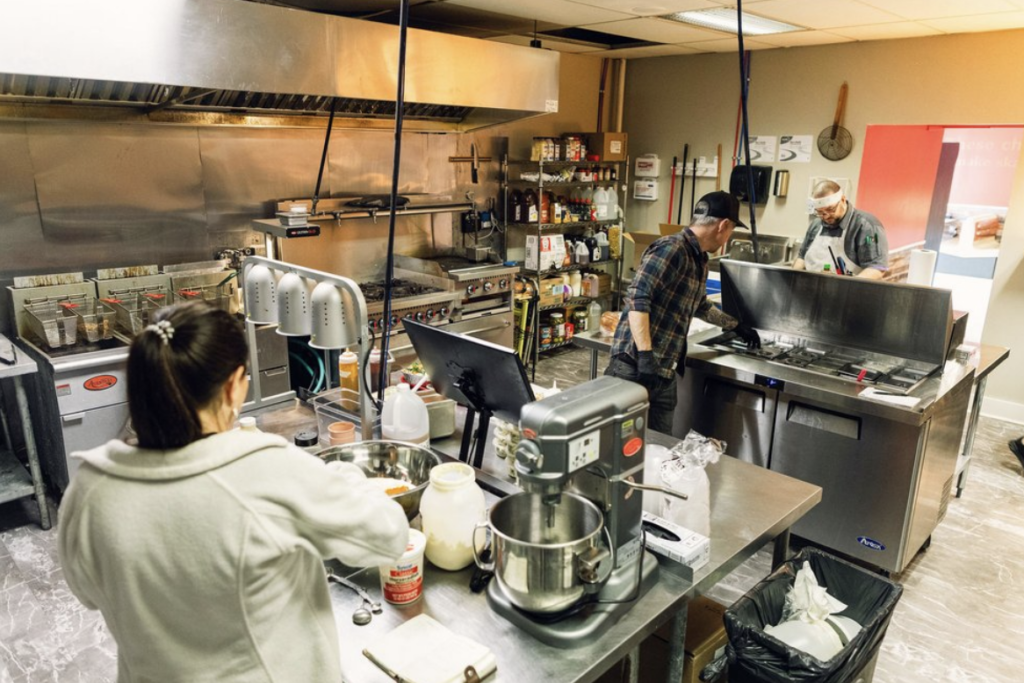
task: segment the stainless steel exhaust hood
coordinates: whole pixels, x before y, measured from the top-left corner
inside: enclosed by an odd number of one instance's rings
[[[140,119],[158,122],[188,121],[199,113],[210,123],[261,125],[304,125],[312,115],[326,115],[336,97],[337,125],[385,127],[394,115],[398,48],[398,27],[236,0],[35,0],[0,3],[0,26],[6,27],[0,46],[0,115],[7,118],[63,118]],[[466,131],[558,110],[559,53],[413,29],[408,32],[405,118],[408,129]]]

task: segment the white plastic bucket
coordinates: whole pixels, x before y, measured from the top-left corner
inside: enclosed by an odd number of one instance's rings
[[[402,605],[414,603],[422,596],[423,584],[423,562],[426,539],[423,533],[415,529],[410,529],[406,552],[391,565],[381,565],[379,569],[384,599],[391,604]]]

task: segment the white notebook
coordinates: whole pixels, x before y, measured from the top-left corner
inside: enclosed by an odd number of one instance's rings
[[[387,674],[400,683],[466,683],[484,679],[497,670],[497,662],[490,649],[471,639],[458,635],[427,615],[418,615],[372,643],[362,653]],[[466,671],[471,666],[477,677],[473,679],[472,672]]]

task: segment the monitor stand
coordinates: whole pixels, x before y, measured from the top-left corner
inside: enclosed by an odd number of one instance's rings
[[[464,424],[459,459],[477,469],[482,467],[489,425],[492,414],[487,408],[475,374],[472,370],[467,369],[462,372],[453,385],[468,399],[467,413]],[[474,432],[474,423],[477,427]]]
[[[607,602],[588,605],[577,612],[557,621],[550,621],[558,615],[542,615],[536,618],[512,605],[498,584],[497,576],[488,583],[487,595],[488,603],[495,612],[547,645],[559,648],[575,647],[584,642],[591,642],[618,621],[620,617],[636,603],[657,580],[658,561],[652,553],[644,551],[642,555],[640,590],[635,600],[630,600],[636,591],[637,569],[636,561],[614,570],[608,581],[598,594],[598,600]],[[611,602],[620,600],[626,602]]]

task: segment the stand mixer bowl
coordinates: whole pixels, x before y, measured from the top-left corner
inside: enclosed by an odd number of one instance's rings
[[[524,611],[540,614],[557,613],[572,606],[594,587],[595,582],[586,558],[594,558],[597,539],[604,527],[603,515],[594,503],[578,495],[563,492],[558,505],[548,506],[543,495],[531,493],[520,493],[502,499],[491,508],[487,521],[478,526],[490,528],[492,536],[493,569],[477,560],[482,569],[492,570],[500,588],[512,604]]]

